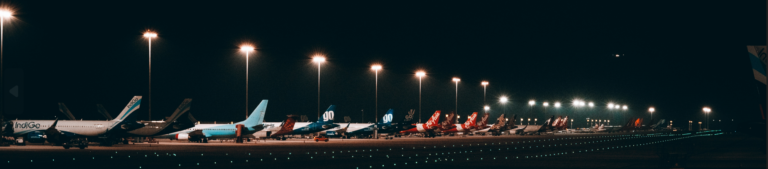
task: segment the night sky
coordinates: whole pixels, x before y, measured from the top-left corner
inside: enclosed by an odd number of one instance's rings
[[[714,109],[710,118],[746,120],[760,118],[758,88],[753,77],[745,45],[766,45],[766,1],[710,2],[576,1],[465,3],[429,2],[340,2],[336,3],[314,2],[267,3],[247,1],[234,2],[214,1],[207,2],[103,1],[5,1],[15,8],[15,18],[5,26],[5,69],[19,68],[24,70],[24,113],[5,115],[9,118],[32,119],[52,119],[60,114],[56,102],[65,102],[77,118],[97,120],[104,118],[96,112],[96,103],[102,103],[115,117],[133,95],[144,95],[138,119],[147,119],[148,56],[147,40],[141,36],[147,30],[157,31],[159,37],[152,42],[152,119],[158,120],[171,114],[184,98],[193,98],[191,113],[200,121],[239,121],[244,119],[245,87],[245,57],[238,49],[242,43],[253,43],[258,50],[250,58],[250,113],[262,99],[270,99],[265,121],[282,121],[287,114],[308,115],[310,120],[317,120],[317,65],[310,61],[313,54],[324,54],[328,61],[322,65],[320,110],[324,110],[331,104],[337,105],[335,120],[340,121],[347,115],[355,122],[361,122],[361,108],[365,113],[365,121],[374,121],[374,73],[369,67],[376,62],[384,65],[379,74],[378,110],[381,116],[389,107],[395,110],[395,121],[401,120],[409,109],[418,109],[418,78],[413,74],[422,68],[427,74],[423,81],[422,117],[424,121],[436,110],[454,111],[455,87],[451,77],[461,78],[458,88],[459,115],[482,112],[483,90],[480,81],[488,80],[487,99],[494,120],[503,110],[497,99],[504,94],[513,101],[506,104],[506,113],[522,115],[532,110],[538,119],[555,114],[575,114],[577,119],[614,117],[612,122],[621,119],[619,111],[607,111],[605,105],[610,102],[629,105],[624,117],[648,117],[647,107],[655,106],[654,119],[678,120],[681,128],[689,120],[705,120],[701,108],[708,105]],[[595,102],[596,108],[572,108],[570,102],[576,98]],[[542,109],[542,101],[561,101],[565,107]],[[527,103],[532,98],[538,104],[531,110]]]

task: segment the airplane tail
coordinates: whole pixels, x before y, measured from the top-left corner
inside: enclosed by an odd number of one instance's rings
[[[97,111],[102,115],[106,118],[104,119],[113,119],[113,118],[104,107],[103,105],[99,104],[97,104]]]
[[[474,112],[467,120],[465,123],[465,126],[469,126],[472,127],[476,126],[476,120],[477,112]]]
[[[284,121],[279,130],[271,135],[271,137],[275,137],[280,136],[291,133],[293,130],[296,120],[297,117],[294,115],[288,115],[288,118]]]
[[[318,119],[317,123],[333,123],[334,117],[335,105],[331,105],[324,113],[321,118],[322,119]]]
[[[60,112],[64,113],[67,118],[71,120],[76,120],[72,113],[70,111],[64,103],[60,102],[58,104]]]
[[[389,109],[383,117],[381,123],[381,124],[386,125],[391,125],[393,118],[393,109]]]
[[[507,123],[507,127],[510,128],[514,128],[516,121],[516,114],[514,114],[511,116],[511,120],[508,120]]]
[[[444,127],[449,127],[454,125],[457,120],[457,118],[456,120],[457,116],[456,113],[452,112],[446,115],[446,121],[444,121]]]
[[[437,110],[429,120],[429,121],[425,122],[426,126],[437,126],[439,123],[440,112],[442,111],[438,110]]]
[[[268,102],[268,101],[269,100],[265,99],[261,101],[261,102],[254,110],[250,116],[245,120],[237,123],[235,124],[242,124],[246,126],[244,127],[251,127],[259,125],[261,125],[263,122],[264,117]]]
[[[559,129],[563,130],[567,128],[568,119],[569,117],[567,116],[564,118],[563,119],[558,127]]]
[[[481,119],[480,124],[479,122],[478,126],[486,126],[488,124],[488,120],[490,113],[484,113],[483,117]]]
[[[559,127],[559,125],[562,119],[562,116],[558,116],[557,120],[556,118],[555,120],[552,124],[551,126],[553,127],[557,127],[555,128]]]
[[[131,100],[116,118],[111,121],[123,121],[127,119],[125,118],[132,117],[130,115],[138,109],[139,109],[141,102],[142,96],[136,95],[138,96],[134,96]]]
[[[190,104],[192,100],[191,98],[186,98],[179,106],[170,117],[167,117],[166,121],[172,122],[173,121],[174,121],[185,114],[187,112],[190,110]]]
[[[552,116],[548,119],[542,124],[543,128],[545,126],[547,127],[552,125],[552,122],[554,122],[554,117],[555,117],[554,115]]]

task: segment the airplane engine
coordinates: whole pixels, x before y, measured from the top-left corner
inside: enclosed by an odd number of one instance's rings
[[[180,134],[176,134],[175,139],[178,140],[189,140],[189,134],[185,133],[178,133]]]
[[[391,128],[388,126],[382,126],[383,131],[384,130],[387,130]]]
[[[322,125],[322,128],[327,129],[331,128],[331,125]]]

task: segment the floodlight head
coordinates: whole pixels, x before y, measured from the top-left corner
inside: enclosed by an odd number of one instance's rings
[[[627,110],[628,108],[627,104],[626,106],[625,104],[622,108],[623,110]]]
[[[589,104],[589,107],[594,107],[594,103],[593,102],[589,102],[588,106]]]
[[[147,32],[143,34],[144,37],[151,38],[157,37],[157,34],[153,32]]]
[[[535,105],[535,101],[533,100],[531,100],[527,103],[532,106]]]
[[[326,58],[320,55],[315,55],[313,58],[313,62],[321,63],[326,61]]]
[[[2,10],[1,12],[0,10],[0,17],[4,17],[7,18],[12,17],[12,12],[6,10]]]
[[[549,103],[547,102],[543,102],[543,106],[546,107],[550,106],[549,105]]]
[[[460,79],[455,77],[451,79],[453,80],[451,81],[458,82],[460,81]]]
[[[416,76],[421,77],[425,76],[425,72],[423,71],[418,71],[416,74]]]
[[[484,110],[488,111],[490,108],[489,106],[484,106]]]
[[[614,105],[615,110],[616,109],[619,109],[620,107],[620,105]]]
[[[703,110],[706,114],[707,113],[711,112],[711,109],[708,107],[704,107]]]
[[[249,45],[244,45],[240,47],[240,50],[245,52],[249,52],[254,50],[254,47]]]
[[[555,102],[554,106],[557,107],[561,107],[561,103],[557,102]]]
[[[651,113],[655,112],[655,108],[653,107],[651,107],[647,110]]]
[[[371,68],[373,70],[377,71],[383,68],[382,67],[382,66],[377,64],[376,65],[372,65]]]
[[[505,96],[502,96],[499,101],[502,103],[506,103],[508,100],[509,99]]]
[[[614,108],[614,104],[612,103],[608,103],[607,106],[609,109],[613,109]]]
[[[484,86],[489,84],[488,81],[482,81],[481,84],[484,85]]]

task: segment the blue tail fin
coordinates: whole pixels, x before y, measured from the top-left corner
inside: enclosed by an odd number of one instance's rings
[[[335,107],[335,105],[331,105],[324,113],[322,116],[322,118],[318,120],[318,123],[331,123],[333,122]]]
[[[268,101],[269,100],[265,99],[261,101],[261,102],[247,119],[243,121],[236,123],[237,124],[244,124],[246,128],[247,127],[250,127],[260,125],[262,124],[267,106]]]
[[[393,117],[393,109],[389,109],[383,117],[382,121],[380,123],[384,125],[391,125]]]

